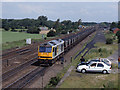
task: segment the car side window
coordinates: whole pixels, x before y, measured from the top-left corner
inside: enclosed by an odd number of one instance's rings
[[[104,65],[100,63],[98,63],[97,67],[104,67]]]
[[[93,67],[96,67],[96,63],[94,63],[89,66]]]

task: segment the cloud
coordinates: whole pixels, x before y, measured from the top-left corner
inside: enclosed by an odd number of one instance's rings
[[[44,8],[43,10],[40,6],[33,5],[35,6],[31,5],[25,5],[22,4],[18,5],[18,6],[23,13],[31,14],[32,13],[36,13],[40,14],[40,13],[44,12]]]
[[[109,21],[116,21],[117,15],[117,9],[116,7],[117,3],[102,3],[88,3],[90,2],[73,3],[68,2],[66,3],[64,2],[58,3],[53,2],[55,3],[38,2],[40,3],[34,2],[21,2],[11,3],[7,2],[9,3],[3,3],[3,18],[35,18],[39,16],[44,15],[48,17],[48,19],[52,20],[56,20],[56,19],[60,18],[61,21],[64,20],[68,19],[74,21],[76,21],[81,18],[84,21],[104,21],[102,20]]]
[[[2,2],[28,2],[28,0],[2,0]]]
[[[2,2],[119,2],[119,0],[2,0]]]

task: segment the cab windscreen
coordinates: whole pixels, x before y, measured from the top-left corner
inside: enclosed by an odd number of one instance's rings
[[[52,49],[52,47],[40,47],[39,50],[39,52],[45,52],[50,53]]]

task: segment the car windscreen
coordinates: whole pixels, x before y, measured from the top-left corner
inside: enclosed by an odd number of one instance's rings
[[[39,50],[39,52],[45,52],[50,53],[52,49],[52,47],[40,47]]]
[[[81,63],[78,65],[86,65],[88,63]]]

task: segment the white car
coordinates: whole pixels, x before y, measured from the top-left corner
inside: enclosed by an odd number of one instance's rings
[[[77,67],[77,71],[80,72],[84,73],[87,72],[102,72],[103,74],[110,73],[111,73],[111,65],[108,65],[103,62],[92,62],[88,64],[82,64]]]
[[[99,59],[93,59],[88,61],[84,63],[80,63],[76,66],[78,67],[79,65],[86,64],[90,64],[92,62],[103,62],[108,65],[111,65],[111,61],[109,59],[105,58],[101,58]]]

